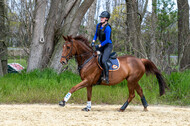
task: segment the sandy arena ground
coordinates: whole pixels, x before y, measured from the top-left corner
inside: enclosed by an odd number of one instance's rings
[[[23,105],[0,105],[0,125],[3,126],[25,126],[23,125],[29,126],[33,126],[38,125],[42,126],[46,125],[51,126],[96,126],[123,126],[121,125],[128,126],[190,126],[190,107],[184,107],[162,106],[148,106],[148,112],[144,112],[142,106],[137,106],[129,105],[125,112],[120,112],[116,111],[122,106],[120,105],[92,105],[92,111],[86,113],[80,110],[86,106],[84,105],[67,104],[65,107],[59,107],[58,105],[40,104],[25,104]]]

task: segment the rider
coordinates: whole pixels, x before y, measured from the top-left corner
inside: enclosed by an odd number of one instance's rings
[[[111,37],[111,27],[108,22],[108,21],[110,17],[110,15],[108,11],[103,11],[99,17],[101,18],[101,22],[97,24],[96,29],[95,35],[94,36],[93,41],[91,45],[92,45],[92,48],[95,44],[95,42],[97,38],[98,37],[101,44],[95,46],[97,51],[98,49],[102,54],[102,58],[103,70],[104,76],[102,80],[106,82],[108,85],[109,83],[109,72],[108,68],[107,61],[111,53],[113,47]]]

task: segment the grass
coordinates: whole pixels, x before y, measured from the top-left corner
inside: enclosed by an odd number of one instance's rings
[[[5,76],[0,78],[0,103],[7,103],[11,104],[16,103],[57,103],[64,98],[64,97],[68,92],[71,88],[81,81],[80,77],[78,75],[71,72],[67,71],[58,75],[57,73],[49,69],[47,69],[42,71],[38,70],[29,73],[23,72],[19,74],[8,74]],[[186,105],[190,105],[190,90],[189,92],[190,86],[190,71],[186,71],[182,73],[177,72],[170,75],[165,75],[166,80],[168,85],[170,89],[166,91],[166,95],[159,97],[159,90],[158,83],[155,76],[144,76],[139,82],[143,90],[148,103],[151,104],[163,104]],[[127,81],[123,81],[123,82],[117,85],[113,86],[97,86],[93,87],[92,98],[92,102],[98,104],[104,103],[109,104],[123,104],[127,100],[128,94]],[[86,87],[75,92],[69,100],[68,103],[86,103],[87,95]],[[132,100],[132,104],[141,104],[140,98],[136,93],[136,97]]]

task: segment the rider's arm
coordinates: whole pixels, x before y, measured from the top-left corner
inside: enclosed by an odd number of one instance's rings
[[[94,34],[93,42],[95,42],[97,38],[98,26],[100,24],[97,24],[96,29],[95,36]]]
[[[109,43],[111,35],[111,29],[108,25],[105,30],[106,40],[101,43],[101,46],[103,46],[107,44],[108,43]]]

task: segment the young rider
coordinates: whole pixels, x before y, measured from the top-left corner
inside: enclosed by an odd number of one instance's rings
[[[92,45],[92,48],[95,44],[95,42],[98,36],[100,43],[100,44],[95,46],[97,51],[98,49],[102,54],[102,58],[103,70],[104,76],[102,80],[106,82],[108,85],[109,83],[109,72],[108,68],[107,61],[112,51],[113,45],[112,46],[111,33],[111,27],[108,23],[108,21],[110,17],[110,16],[109,12],[105,11],[103,11],[99,17],[101,18],[101,22],[97,24],[96,29],[95,35],[94,36],[93,41],[91,45]]]

